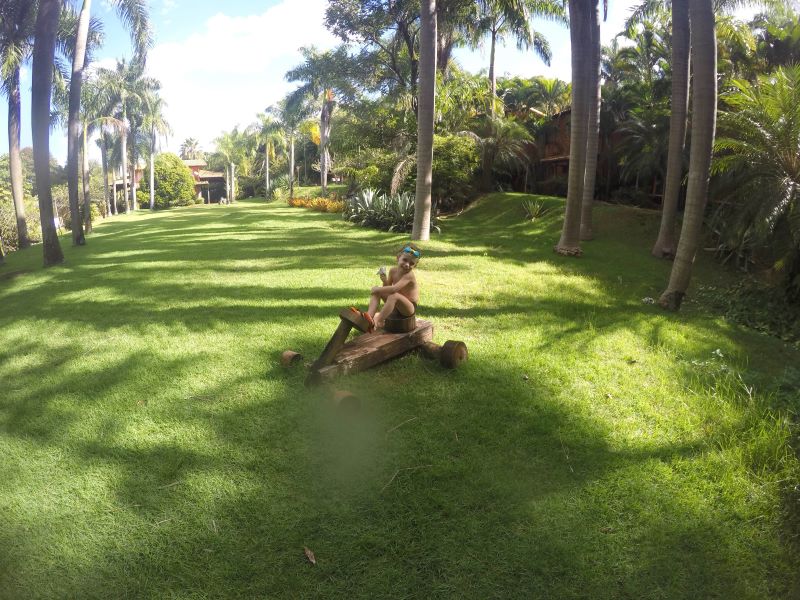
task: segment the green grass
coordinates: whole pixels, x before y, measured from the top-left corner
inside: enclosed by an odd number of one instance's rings
[[[597,208],[597,237],[580,260],[555,257],[561,210],[529,224],[523,220],[520,195],[496,194],[459,216],[442,221],[444,234],[425,244],[418,274],[422,291],[420,315],[435,322],[435,340],[460,339],[470,348],[470,362],[450,372],[414,354],[335,383],[363,399],[360,411],[332,407],[329,388],[305,389],[303,367],[285,371],[276,360],[287,347],[314,359],[336,326],[339,307],[366,302],[376,266],[387,263],[404,237],[354,227],[332,215],[249,201],[119,217],[98,226],[84,248],[65,247],[65,266],[42,270],[39,247],[10,255],[0,281],[0,598],[263,598],[797,598],[798,460],[792,449],[790,414],[797,409],[799,353],[783,342],[734,327],[689,302],[680,315],[667,314],[641,299],[659,296],[670,266],[648,256],[658,216],[617,206]],[[702,259],[696,271],[705,282],[724,277]],[[316,553],[316,567],[303,557],[304,545]]]
[[[295,197],[302,198],[316,198],[322,196],[322,190],[321,186],[295,186],[294,191]],[[346,184],[328,184],[328,195],[336,194],[342,197],[345,195],[348,187]]]

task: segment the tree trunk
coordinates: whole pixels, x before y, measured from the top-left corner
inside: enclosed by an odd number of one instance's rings
[[[87,143],[88,139],[86,123],[83,124],[82,146],[82,184],[84,215],[83,223],[85,235],[92,232],[91,207],[91,202],[89,186],[89,169],[88,150]]]
[[[155,127],[151,131],[150,163],[149,182],[149,204],[150,210],[155,210],[155,197],[154,192],[155,188],[154,181],[154,157],[156,149],[156,138]]]
[[[81,129],[80,114],[81,92],[86,53],[91,4],[91,0],[84,0],[79,16],[75,42],[69,93],[68,124],[67,130],[68,138],[67,174],[72,240],[74,245],[82,245],[86,243],[83,230],[80,206],[79,181],[80,175],[80,151]]]
[[[416,195],[412,239],[417,240],[428,240],[430,236],[433,140],[435,105],[437,20],[436,15],[436,0],[421,0],[420,50],[417,143],[417,166]]]
[[[130,182],[131,190],[131,203],[133,211],[138,210],[137,191],[136,173],[138,166],[138,158],[136,142],[136,138],[137,130],[132,126],[130,130],[132,143],[131,152],[131,184]]]
[[[226,201],[229,202],[231,191],[230,193],[231,187],[230,166],[228,163],[226,166],[225,178],[226,180]]]
[[[692,267],[701,237],[704,211],[707,199],[710,166],[715,129],[717,92],[716,81],[717,73],[715,27],[712,0],[690,0],[691,58],[693,65],[691,150],[686,203],[682,228],[668,286],[658,302],[665,308],[678,311],[690,281]]]
[[[671,111],[667,167],[660,228],[658,236],[652,250],[653,256],[660,258],[674,258],[676,249],[675,226],[678,202],[683,178],[683,157],[688,109],[689,89],[689,17],[688,0],[672,0],[672,74]]]
[[[295,175],[294,170],[294,136],[293,133],[290,137],[290,142],[289,171],[289,198],[292,199],[294,198],[294,179]]]
[[[236,169],[236,164],[232,162],[231,167],[231,193],[232,197],[231,200],[232,202],[236,200],[237,187],[236,182],[236,177],[235,173]]]
[[[580,246],[580,226],[588,133],[588,96],[593,93],[585,78],[585,65],[590,59],[589,47],[591,43],[591,16],[590,11],[594,9],[595,0],[569,0],[569,10],[572,69],[572,100],[570,138],[570,158],[568,176],[568,189],[564,222],[561,237],[555,248],[556,253],[571,256],[580,256],[582,252]]]
[[[104,200],[106,207],[106,215],[113,214],[111,208],[111,201],[109,193],[108,163],[107,154],[107,150],[105,144],[105,139],[101,130],[101,161],[103,174],[104,188]]]
[[[121,149],[122,157],[121,161],[122,167],[123,191],[123,196],[125,200],[125,213],[130,214],[130,201],[128,193],[128,177],[127,173],[128,169],[127,160],[127,130],[126,126],[127,120],[125,105],[125,98],[123,94],[122,102],[123,106],[122,123],[123,123],[120,136],[121,140]]]
[[[320,117],[320,161],[321,183],[323,196],[327,194],[327,183],[329,163],[329,152],[328,147],[331,128],[331,119],[334,106],[331,90],[326,90]]]
[[[21,250],[31,245],[27,224],[24,201],[22,163],[20,153],[21,109],[19,78],[19,71],[17,67],[11,74],[9,79],[8,102],[9,167],[12,197],[15,210],[18,242],[18,246]]]
[[[490,109],[490,113],[493,118],[495,115],[496,85],[495,62],[497,32],[493,25],[491,33],[490,59],[489,72],[490,87],[491,91],[490,100],[491,104]]]
[[[267,200],[267,196],[270,185],[269,158],[270,148],[270,143],[268,139],[265,145],[265,200]]]
[[[35,43],[33,53],[31,106],[32,136],[34,152],[34,169],[36,178],[42,235],[44,267],[61,263],[64,259],[55,226],[50,175],[49,128],[50,124],[50,108],[56,36],[61,6],[60,0],[40,0],[35,27]]]
[[[600,34],[599,1],[591,12],[591,29],[592,35],[591,60],[587,65],[587,95],[591,94],[588,109],[588,135],[582,201],[580,233],[580,239],[587,241],[593,239],[593,226],[592,215],[598,159],[599,133],[601,100],[600,69],[601,49]]]

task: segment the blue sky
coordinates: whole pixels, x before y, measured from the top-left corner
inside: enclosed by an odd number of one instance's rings
[[[165,148],[176,152],[183,139],[196,137],[204,150],[213,150],[213,138],[235,126],[245,127],[255,120],[256,114],[277,101],[296,85],[285,81],[284,72],[301,62],[299,47],[313,45],[320,49],[334,47],[339,41],[324,29],[323,21],[327,0],[149,0],[155,32],[155,43],[149,54],[148,71],[162,82],[162,95],[167,103],[166,116],[174,131]],[[531,52],[517,51],[512,41],[497,53],[497,74],[528,76],[541,74],[570,80],[569,34],[566,29],[549,23],[534,21],[534,26],[548,36],[553,50],[553,63],[548,68]],[[95,55],[94,65],[113,67],[117,58],[132,56],[129,38],[107,0],[93,0],[92,13],[104,23],[105,44]],[[602,26],[604,44],[616,34],[634,2],[630,0],[609,0],[609,21]],[[477,72],[488,67],[488,49],[473,51],[459,48],[453,56],[468,71]],[[30,145],[29,99],[30,75],[29,65],[22,74],[23,100],[23,145]],[[66,158],[65,131],[56,128],[51,134],[51,152],[62,163]],[[4,99],[0,104],[0,123],[7,123],[7,108]],[[8,151],[7,137],[0,134],[0,154]],[[95,145],[91,144],[93,158],[97,158]]]

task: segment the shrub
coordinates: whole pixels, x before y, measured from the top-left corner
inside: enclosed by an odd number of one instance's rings
[[[546,215],[553,208],[546,206],[544,202],[527,199],[522,202],[522,207],[525,214],[526,220],[533,222]]]
[[[307,208],[318,212],[337,213],[342,212],[344,208],[344,202],[335,197],[325,198],[318,197],[316,198],[295,198],[286,200],[289,206],[296,207]]]
[[[155,208],[160,209],[176,206],[184,206],[193,204],[195,200],[194,179],[190,170],[186,167],[178,156],[170,153],[161,153],[154,160]],[[141,184],[142,193],[149,195],[149,165]]]
[[[288,193],[289,185],[289,181],[287,175],[282,175],[271,179],[269,188],[265,191],[265,200],[278,200],[283,198]]]
[[[478,149],[471,139],[461,136],[436,136],[434,140],[432,197],[441,210],[449,211],[463,206],[466,201],[474,194],[477,170],[480,160]]]
[[[373,189],[366,189],[352,197],[346,200],[344,204],[343,217],[362,226],[375,228],[389,231],[404,232],[411,231],[413,224],[415,201],[414,196],[406,191],[391,196],[387,196]],[[437,231],[439,230],[434,216],[432,215],[431,227]]]

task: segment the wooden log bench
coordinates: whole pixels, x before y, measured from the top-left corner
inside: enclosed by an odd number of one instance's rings
[[[306,385],[312,385],[328,381],[339,376],[365,370],[399,356],[420,347],[426,356],[437,359],[445,368],[456,368],[468,358],[466,345],[462,342],[449,340],[441,347],[433,342],[433,325],[430,321],[397,315],[392,315],[394,319],[387,319],[387,327],[372,333],[365,333],[347,342],[351,330],[355,327],[363,332],[367,331],[369,325],[363,316],[348,309],[344,309],[339,313],[340,323],[319,358],[311,365],[309,374],[306,379]]]

